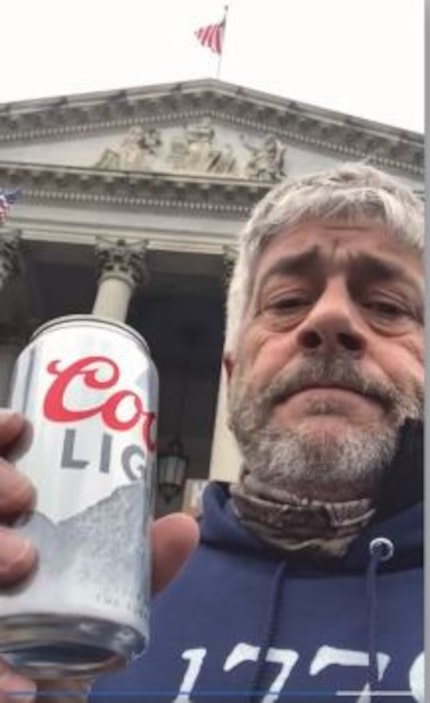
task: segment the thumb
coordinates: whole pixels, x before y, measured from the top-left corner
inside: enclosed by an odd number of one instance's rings
[[[197,523],[191,516],[181,513],[173,513],[155,521],[152,527],[151,535],[153,555],[152,560],[152,594],[154,595],[165,587],[175,576],[198,543],[199,539],[199,531]]]

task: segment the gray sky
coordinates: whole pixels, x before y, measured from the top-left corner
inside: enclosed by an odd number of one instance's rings
[[[223,80],[319,106],[420,132],[424,130],[424,0],[230,0],[226,36],[220,76]],[[222,17],[225,0],[11,0],[4,9],[0,56],[1,71],[0,102],[6,102],[216,76],[217,57],[197,43],[193,32],[200,26],[217,21]]]

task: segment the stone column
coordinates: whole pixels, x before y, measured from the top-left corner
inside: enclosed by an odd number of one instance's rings
[[[237,481],[239,475],[241,463],[241,456],[235,439],[228,427],[227,394],[227,377],[223,364],[220,373],[217,406],[211,452],[209,475],[209,480],[214,480],[225,481],[231,483]],[[224,285],[227,291],[233,269],[236,255],[234,249],[230,247],[225,247],[224,252]]]
[[[25,346],[25,340],[19,335],[15,337],[8,337],[0,346],[0,407],[5,406],[8,400],[13,368],[16,360],[20,352]]]
[[[0,406],[4,406],[7,401],[13,366],[20,349],[24,346],[24,342],[12,323],[13,330],[2,330],[0,349]],[[20,238],[21,234],[19,230],[7,230],[0,226],[0,292],[4,289],[10,279],[21,271],[19,248]]]
[[[96,241],[96,246],[95,250],[99,283],[95,302],[92,311],[94,315],[111,318],[120,321],[126,320],[130,299],[136,287],[148,281],[148,272],[146,264],[146,254],[147,242],[143,240],[127,240],[121,239],[115,240],[105,237],[99,237]]]
[[[20,271],[19,244],[21,233],[17,230],[13,231],[0,229],[0,291],[2,290],[9,279]]]

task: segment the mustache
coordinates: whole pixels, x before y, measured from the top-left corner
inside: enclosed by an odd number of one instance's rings
[[[402,396],[394,385],[386,382],[363,375],[354,362],[343,358],[329,357],[331,358],[307,359],[303,360],[297,368],[293,370],[279,372],[261,394],[261,402],[265,409],[269,409],[299,392],[315,387],[333,387],[351,391],[377,402],[387,411],[392,410],[401,400]]]

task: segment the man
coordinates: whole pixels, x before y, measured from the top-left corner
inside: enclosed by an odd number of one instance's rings
[[[423,207],[409,189],[375,169],[361,165],[345,165],[336,169],[278,185],[257,207],[242,235],[229,295],[225,363],[229,378],[229,419],[243,455],[241,478],[236,486],[212,485],[206,492],[198,545],[181,572],[153,602],[152,639],[147,653],[124,671],[102,677],[94,684],[92,700],[121,701],[124,697],[180,703],[229,700],[274,702],[279,699],[317,701],[343,694],[348,701],[370,701],[370,692],[402,691],[410,701],[423,701],[422,608],[422,508],[423,328]]]

